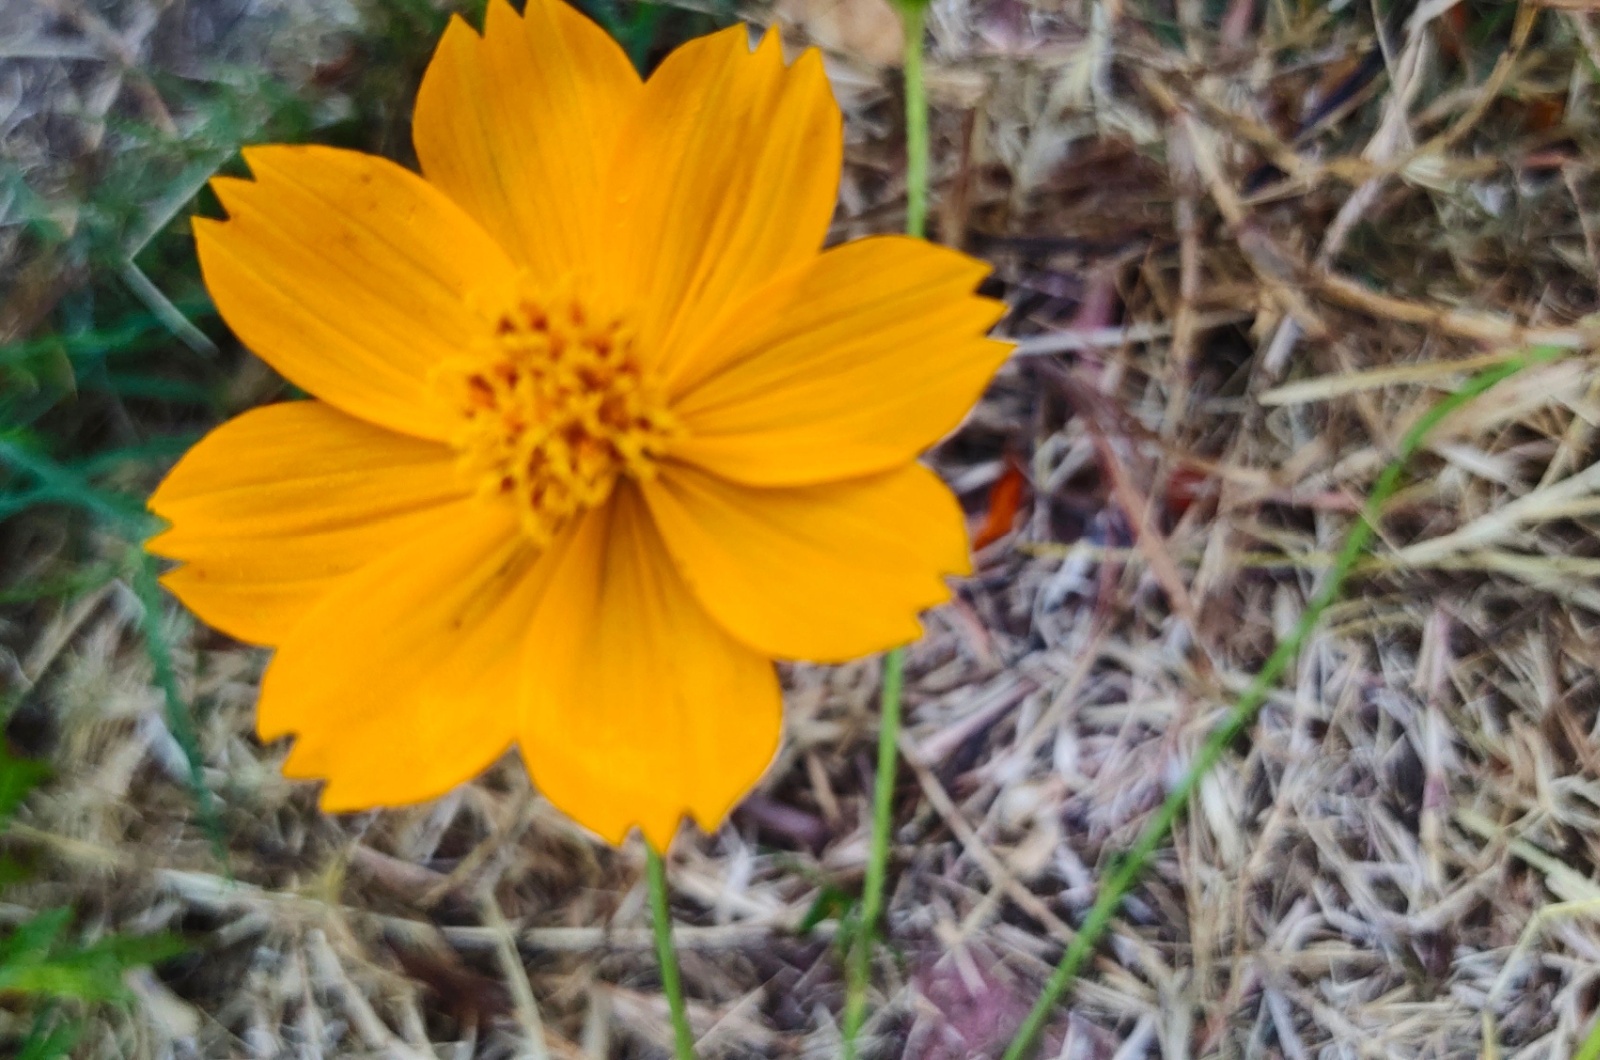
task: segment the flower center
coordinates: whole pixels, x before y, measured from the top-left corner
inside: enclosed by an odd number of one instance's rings
[[[567,285],[550,294],[520,290],[513,299],[485,311],[486,333],[466,354],[439,365],[433,381],[461,421],[451,440],[459,454],[459,467],[481,495],[505,496],[517,505],[524,530],[540,545],[547,544],[569,518],[606,500],[621,475],[649,478],[672,439],[681,433],[662,392],[643,365],[632,332],[624,318],[593,313]]]

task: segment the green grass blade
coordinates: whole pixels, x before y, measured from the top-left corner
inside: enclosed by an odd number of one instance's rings
[[[19,1054],[16,1060],[61,1060],[69,1055],[83,1033],[83,1025],[75,1021],[56,1021],[54,1006],[45,1006],[37,1015]]]
[[[1148,821],[1130,849],[1116,862],[1079,930],[1005,1054],[1003,1060],[1025,1060],[1047,1021],[1096,948],[1129,891],[1135,886],[1189,802],[1202,779],[1219,762],[1226,750],[1250,725],[1263,702],[1335,599],[1373,536],[1384,506],[1399,486],[1406,465],[1441,421],[1502,381],[1532,364],[1555,360],[1563,351],[1542,347],[1477,374],[1457,390],[1438,401],[1411,426],[1402,439],[1398,453],[1382,472],[1320,589],[1314,595],[1290,635],[1279,644],[1225,719],[1202,745],[1185,774]]]
[[[80,508],[105,521],[126,538],[141,539],[155,529],[155,522],[137,498],[96,487],[84,476],[21,443],[15,434],[0,434],[0,464],[37,483],[34,503],[56,502]]]
[[[202,826],[207,833],[219,861],[226,862],[226,843],[214,797],[205,783],[198,737],[191,714],[181,694],[172,661],[171,647],[161,623],[162,603],[154,557],[138,549],[131,583],[142,608],[141,630],[147,654],[151,661],[156,681],[163,694],[168,724],[185,757],[189,772],[190,785]]]

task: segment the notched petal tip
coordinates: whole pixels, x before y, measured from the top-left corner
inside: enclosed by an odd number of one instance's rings
[[[441,38],[441,43],[453,35],[458,36],[463,32],[470,33],[474,39],[482,39],[484,34],[475,27],[458,12],[453,12],[450,16]],[[510,6],[503,0],[491,0],[485,11],[486,21],[490,12],[500,6]]]
[[[737,26],[730,28],[745,28],[747,47],[753,54],[769,62],[773,56],[784,66],[790,65],[783,61],[782,38],[779,28],[774,25],[766,28],[754,42],[753,47],[750,43],[750,35],[747,27]]]
[[[274,722],[269,721],[269,717],[258,710],[255,722],[255,734],[260,743],[268,745],[285,738],[295,736],[295,730],[281,720]],[[298,768],[305,758],[305,747],[297,740],[283,766],[284,775],[297,779],[320,776],[318,772],[291,773],[291,764]]]
[[[248,176],[214,176],[207,182],[228,215],[226,219],[194,218],[196,229],[205,228],[216,233],[224,230],[236,213],[262,203],[264,195],[270,194],[269,185],[291,182],[294,168],[320,164],[338,164],[342,156],[356,154],[342,149],[313,144],[260,143],[245,146],[240,149],[240,155],[248,171]],[[360,156],[378,164],[394,165],[376,156]]]
[[[752,44],[748,26],[743,23],[736,23],[725,28],[692,40],[674,50],[673,54],[686,48],[704,48],[708,54],[714,54],[715,49],[722,48],[731,51],[735,44],[741,45],[746,54],[755,53],[764,40]],[[657,72],[662,69],[658,65]]]
[[[673,811],[623,817],[597,822],[562,810],[584,829],[609,846],[621,848],[637,830],[641,838],[659,854],[665,855],[687,819],[708,836],[719,830],[727,818],[728,812],[710,815],[684,807]]]
[[[196,215],[189,219],[191,236],[197,244],[215,239],[221,229],[226,226],[226,219],[201,216]]]
[[[264,183],[284,178],[291,168],[315,164],[321,160],[335,160],[341,155],[356,153],[317,144],[258,143],[240,148],[240,155],[249,173],[248,177],[217,176],[209,182],[221,199],[226,194],[251,194]],[[363,156],[382,161],[375,156]]]
[[[643,82],[618,43],[579,10],[557,0],[531,0],[520,15],[504,0],[494,0],[486,10],[482,35],[461,19],[453,20],[441,38],[419,86],[412,118],[413,141],[423,174],[487,230],[540,283],[554,283],[571,271],[584,269],[594,252],[599,222],[598,190],[622,124],[632,113]]]
[[[747,793],[774,760],[781,732],[781,691],[771,661],[738,642],[706,612],[683,582],[642,501],[631,484],[580,525],[527,631],[519,746],[536,789],[575,821],[614,844],[636,826],[656,845],[667,844],[685,814],[716,823]]]
[[[659,854],[667,854],[673,840],[680,830],[684,816],[693,816],[684,810],[668,821],[665,817],[637,825],[644,840]],[[707,829],[702,826],[702,830],[708,833],[716,831],[715,827]]]
[[[268,144],[250,144],[240,147],[240,154],[252,174],[256,174],[258,159],[262,158],[274,145]],[[222,180],[231,178],[218,178]],[[275,145],[281,147],[287,145]]]
[[[984,326],[983,335],[992,341],[1003,346],[1007,354],[1016,345],[1012,340],[990,336],[987,332],[1001,321],[1009,311],[1010,307],[1005,301],[987,296],[974,294],[973,299],[975,303],[988,309],[991,315],[989,322]],[[979,282],[988,275],[987,270],[984,276],[979,278]]]
[[[172,526],[168,525],[147,538],[142,544],[144,551],[159,558],[179,561],[181,557],[172,542],[176,532]],[[166,573],[157,580],[165,584]],[[150,510],[159,517],[159,512],[152,506]]]
[[[329,778],[323,785],[318,797],[318,807],[323,813],[333,815],[355,814],[374,810],[398,808],[429,801],[436,796],[429,795],[405,802],[378,800],[367,797],[360,788],[340,785],[337,780]],[[322,777],[306,777],[295,779],[318,780]]]
[[[791,70],[804,71],[812,71],[826,79],[826,61],[821,49],[815,46],[807,46],[800,49],[793,59],[788,64]],[[772,35],[777,33],[776,27],[769,31]]]
[[[263,174],[263,170],[275,170],[318,155],[334,156],[352,153],[345,149],[310,143],[257,143],[242,147],[239,153],[252,173],[258,180]]]
[[[768,281],[813,258],[822,247],[836,204],[842,154],[841,117],[820,64],[804,57],[786,66],[779,34],[770,31],[752,50],[748,28],[738,25],[685,43],[665,58],[646,82],[643,100],[630,119],[606,184],[605,202],[626,207],[609,211],[606,272],[623,298],[647,292],[638,332],[659,355],[663,376],[672,377],[676,363],[718,321]]]
[[[224,233],[229,222],[245,203],[257,183],[252,179],[228,176],[220,176],[211,178],[209,185],[226,214],[225,219],[196,217],[191,220],[192,229],[197,237],[217,237]]]
[[[450,431],[428,379],[433,366],[461,349],[482,327],[468,300],[471,292],[515,273],[515,266],[483,229],[437,188],[395,162],[357,152],[322,146],[257,145],[244,153],[255,179],[221,178],[212,185],[228,217],[225,222],[195,224],[196,246],[205,283],[219,311],[241,342],[297,385],[357,417],[399,433],[440,440]]]
[[[948,601],[952,589],[943,575],[960,571],[968,564],[965,522],[954,495],[931,471],[915,463],[891,472],[834,483],[791,488],[747,487],[682,465],[672,466],[643,490],[656,525],[692,593],[729,634],[765,657],[837,663],[909,642],[921,635],[920,612]]]
[[[900,233],[877,233],[850,241],[831,250],[835,254],[866,255],[878,257],[885,269],[915,271],[922,275],[923,282],[954,287],[965,285],[974,293],[980,283],[996,270],[992,263],[954,248]],[[974,294],[976,298],[990,299]]]

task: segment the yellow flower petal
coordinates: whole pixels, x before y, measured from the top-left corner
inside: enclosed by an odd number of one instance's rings
[[[810,49],[785,68],[777,33],[770,33],[752,56],[745,27],[739,26],[690,42],[668,56],[647,82],[642,100],[625,129],[603,201],[611,222],[609,279],[621,298],[636,299],[642,345],[670,363],[680,336],[695,334],[780,272],[805,261],[821,248],[834,207],[842,155],[841,118],[816,51]]]
[[[698,604],[678,574],[635,487],[622,486],[611,503],[587,516],[529,628],[520,746],[535,785],[558,807],[609,842],[619,843],[636,824],[654,847],[664,851],[686,812],[710,831],[757,781],[774,756],[780,732],[781,696],[771,662],[731,638]]]
[[[459,18],[452,19],[421,84],[413,120],[413,139],[424,174],[478,220],[538,281],[553,283],[591,261],[600,233],[599,185],[614,152],[622,123],[632,112],[643,86],[622,49],[602,30],[561,0],[530,0],[521,17],[503,0],[490,0],[483,38]]]
[[[451,451],[442,446],[378,428],[318,402],[295,402],[254,409],[212,431],[180,460],[150,499],[150,509],[173,525],[146,544],[151,553],[186,562],[163,578],[164,583],[206,622],[240,639],[263,644],[280,644],[304,613],[348,574],[399,547],[427,528],[449,519],[464,495],[453,471]]]
[[[956,252],[903,237],[876,237],[836,247],[749,299],[687,357],[671,381],[675,413],[685,425],[687,437],[673,446],[673,455],[730,479],[757,485],[800,485],[860,476],[901,466],[959,424],[1010,350],[1009,344],[980,338],[1003,312],[1000,304],[972,293],[988,266]]]
[[[509,748],[516,736],[516,700],[522,641],[547,576],[559,559],[558,548],[539,556],[521,537],[510,505],[470,501],[450,525],[437,528],[345,580],[306,615],[269,664],[262,686],[257,728],[266,741],[293,732],[297,740],[284,768],[286,776],[327,779],[321,802],[326,810],[343,811],[411,803],[433,798],[476,775]]]
[[[696,596],[719,622],[743,642],[769,656],[818,661],[842,661],[907,643],[921,635],[916,613],[951,596],[941,575],[969,573],[964,517],[951,491],[929,470],[914,463],[902,469],[862,479],[796,488],[755,488],[735,484],[683,465],[669,468],[642,489],[661,534]]]
[[[246,346],[299,386],[351,414],[390,429],[441,440],[451,425],[427,384],[428,371],[443,358],[460,352],[484,327],[466,304],[467,292],[510,284],[515,267],[492,239],[456,205],[417,176],[384,159],[323,147],[270,146],[244,149],[255,180],[216,179],[212,186],[230,216],[225,222],[196,219],[195,233],[204,280],[222,315]]]

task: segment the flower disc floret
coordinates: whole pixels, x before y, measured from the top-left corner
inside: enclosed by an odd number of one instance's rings
[[[605,502],[622,476],[648,481],[679,430],[661,390],[640,358],[634,332],[622,316],[594,312],[569,286],[545,295],[525,284],[512,299],[484,312],[484,333],[468,352],[437,367],[434,383],[459,423],[450,440],[458,454],[458,469],[470,487],[483,496],[503,496],[516,505],[523,530],[542,547],[572,518]]]

